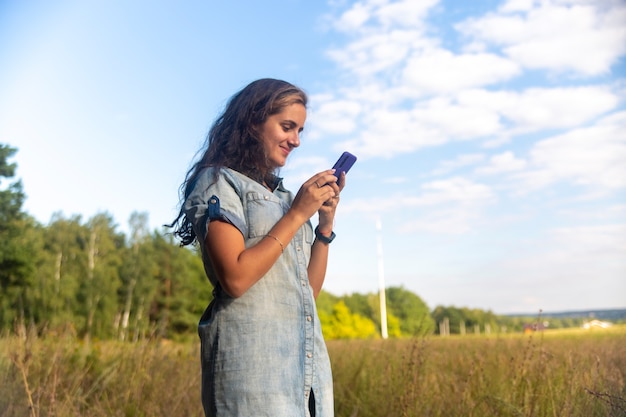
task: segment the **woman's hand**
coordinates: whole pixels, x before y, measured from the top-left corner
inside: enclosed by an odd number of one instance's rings
[[[315,213],[319,211],[322,218],[322,211],[325,218],[330,216],[331,225],[334,218],[334,213],[341,188],[337,184],[337,179],[334,175],[334,170],[326,170],[315,175],[305,182],[298,191],[291,206],[290,211],[301,219],[303,223],[310,219]]]
[[[332,232],[335,214],[337,206],[340,200],[340,193],[345,186],[346,180],[346,175],[343,171],[340,176],[340,180],[337,182],[333,182],[326,185],[327,187],[331,187],[333,189],[334,195],[323,203],[318,211],[319,215],[319,229],[322,234],[328,235]]]

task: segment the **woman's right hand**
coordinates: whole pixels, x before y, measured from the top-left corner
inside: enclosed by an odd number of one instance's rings
[[[325,202],[339,194],[339,187],[337,184],[337,179],[334,174],[334,170],[330,169],[316,174],[304,183],[298,191],[291,206],[290,211],[300,219],[302,223],[310,219],[321,207]]]

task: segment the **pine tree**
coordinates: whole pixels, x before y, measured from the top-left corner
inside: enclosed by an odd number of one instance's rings
[[[35,267],[29,248],[28,236],[25,232],[25,228],[32,225],[32,220],[22,211],[22,207],[25,195],[22,189],[22,183],[18,180],[5,185],[5,180],[13,178],[15,174],[16,163],[9,163],[9,159],[14,156],[17,150],[7,145],[0,144],[0,326],[5,329],[18,324],[24,325],[33,315],[29,298],[32,291]]]

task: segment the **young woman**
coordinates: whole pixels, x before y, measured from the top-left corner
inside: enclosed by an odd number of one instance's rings
[[[339,182],[331,170],[319,172],[305,182],[295,196],[284,188],[277,174],[293,150],[300,145],[300,135],[305,125],[307,95],[296,86],[280,80],[262,79],[251,83],[231,98],[225,110],[211,128],[204,153],[190,170],[181,188],[184,192],[175,232],[185,245],[195,241],[199,243],[207,276],[214,287],[214,298],[200,320],[199,329],[202,351],[202,400],[206,416],[328,417],[334,414],[331,368],[315,305],[325,277],[330,242],[334,239],[333,224],[341,190],[345,184],[345,174],[341,173]],[[309,219],[318,212],[318,225],[314,230]]]

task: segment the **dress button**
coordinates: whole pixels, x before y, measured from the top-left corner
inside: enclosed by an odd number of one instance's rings
[[[311,322],[312,319],[311,316],[307,316],[306,319],[308,322]]]
[[[307,353],[307,357],[310,358],[312,358],[313,355],[311,353]]]
[[[266,200],[270,199],[269,198],[269,196],[265,195],[264,198]]]

